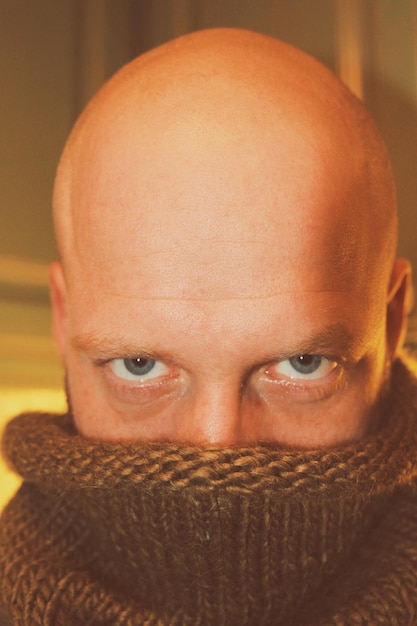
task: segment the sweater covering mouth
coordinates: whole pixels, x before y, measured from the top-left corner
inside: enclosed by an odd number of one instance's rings
[[[16,624],[27,626],[80,625],[241,626],[316,626],[374,624],[413,624],[417,613],[417,502],[414,490],[417,473],[417,382],[402,362],[395,363],[380,430],[360,441],[335,448],[305,451],[280,449],[273,445],[210,447],[167,442],[149,443],[100,442],[87,440],[76,434],[71,416],[29,414],[17,417],[8,425],[3,442],[6,456],[23,479],[23,486],[5,510],[0,523],[0,601]]]

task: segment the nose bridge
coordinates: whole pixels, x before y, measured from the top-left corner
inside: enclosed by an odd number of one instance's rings
[[[241,430],[241,414],[240,382],[226,378],[205,384],[199,386],[195,391],[191,409],[187,422],[187,432],[184,437],[196,443],[218,445],[233,445],[239,441]]]

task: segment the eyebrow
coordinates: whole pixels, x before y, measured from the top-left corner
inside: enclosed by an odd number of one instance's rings
[[[140,345],[135,341],[121,337],[99,333],[83,333],[74,336],[71,340],[71,345],[76,351],[85,353],[90,355],[96,359],[110,359],[124,356],[129,357],[140,356],[149,358],[156,355],[162,356],[160,351],[151,350],[149,346]]]
[[[336,357],[342,354],[348,357],[352,358],[361,351],[364,350],[365,341],[359,336],[355,335],[341,324],[331,324],[324,327],[317,332],[308,334],[287,350],[280,358],[287,358],[294,355],[311,354],[320,354],[323,356]]]
[[[340,324],[330,324],[317,332],[307,335],[291,346],[285,346],[278,351],[272,349],[267,358],[271,360],[281,360],[296,355],[318,353],[322,352],[331,356],[341,352],[346,354],[353,355],[363,347],[364,342],[361,338],[354,335],[344,326]],[[82,352],[97,360],[109,360],[116,358],[142,356],[140,357],[157,358],[172,362],[174,356],[163,350],[154,349],[149,345],[140,344],[136,341],[123,337],[100,333],[82,333],[74,336],[71,340],[72,347],[78,352]]]

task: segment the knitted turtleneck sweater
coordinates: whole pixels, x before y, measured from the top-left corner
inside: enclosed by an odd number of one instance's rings
[[[0,522],[0,603],[14,625],[25,626],[123,625],[174,626],[334,626],[417,625],[417,499],[414,486],[417,474],[417,384],[402,363],[395,364],[386,412],[380,431],[358,443],[329,450],[288,452],[270,446],[213,448],[174,444],[89,442],[75,433],[69,416],[25,415],[10,422],[3,443],[7,457],[24,479],[22,488],[6,509]]]

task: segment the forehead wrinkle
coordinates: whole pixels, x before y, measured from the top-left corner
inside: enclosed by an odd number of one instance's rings
[[[316,289],[293,290],[287,289],[268,294],[248,296],[242,295],[237,295],[221,297],[217,297],[197,296],[193,297],[189,296],[149,296],[129,294],[124,291],[117,292],[113,290],[111,293],[121,299],[127,300],[131,300],[139,302],[150,302],[196,303],[202,302],[213,303],[224,303],[245,301],[248,302],[254,302],[272,300],[276,300],[286,295],[305,295],[326,294],[343,295],[349,293],[353,293],[351,289],[342,290],[328,289]]]

